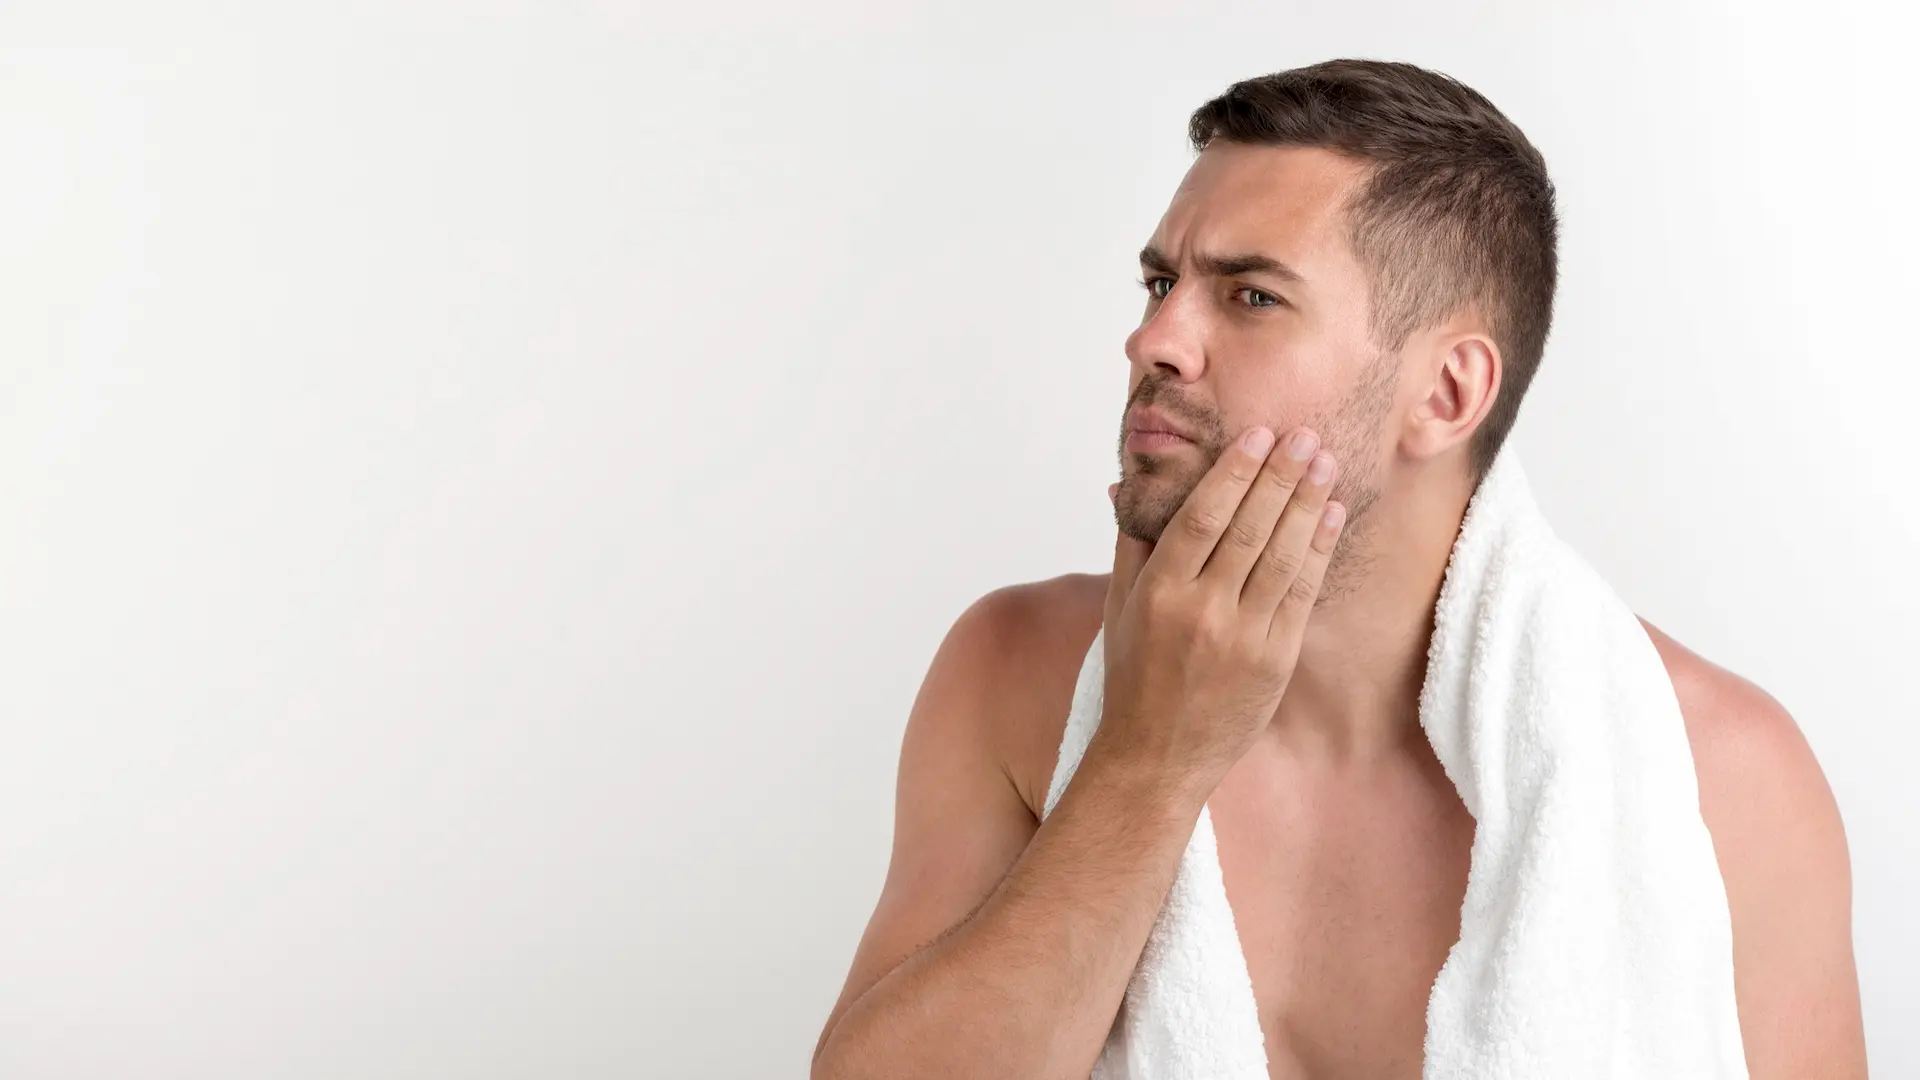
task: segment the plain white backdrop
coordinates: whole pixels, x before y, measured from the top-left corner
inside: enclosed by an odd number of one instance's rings
[[[1490,96],[1542,149],[1559,190],[1564,232],[1558,320],[1515,436],[1548,516],[1645,618],[1776,695],[1803,725],[1838,795],[1854,853],[1857,952],[1874,1075],[1920,1077],[1919,470],[1914,16],[1890,5],[1558,4],[753,4],[5,4],[0,25],[0,1076],[40,1078],[800,1077],[885,872],[899,735],[925,667],[954,616],[993,587],[1107,566],[1126,335],[1141,312],[1134,259],[1188,163],[1185,115],[1234,80],[1341,55],[1409,60],[1456,75]]]

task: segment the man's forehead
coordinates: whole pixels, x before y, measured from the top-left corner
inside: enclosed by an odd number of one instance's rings
[[[1205,149],[1179,185],[1148,246],[1179,260],[1193,252],[1259,251],[1295,265],[1336,256],[1346,249],[1343,203],[1355,186],[1366,178],[1366,164],[1317,147],[1273,147],[1217,142]]]

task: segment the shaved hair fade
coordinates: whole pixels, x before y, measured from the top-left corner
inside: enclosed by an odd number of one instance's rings
[[[1337,59],[1238,82],[1191,114],[1189,137],[1196,153],[1218,139],[1253,145],[1319,147],[1367,162],[1370,171],[1344,206],[1350,244],[1370,283],[1369,328],[1376,345],[1389,352],[1401,349],[1410,335],[1469,308],[1485,319],[1504,362],[1497,398],[1469,444],[1469,471],[1476,486],[1506,440],[1544,352],[1556,293],[1558,224],[1554,192],[1541,153],[1485,96],[1449,76],[1407,63],[1364,59]]]

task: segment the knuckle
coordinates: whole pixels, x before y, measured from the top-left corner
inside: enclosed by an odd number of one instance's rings
[[[1225,611],[1218,605],[1203,605],[1196,612],[1193,623],[1193,636],[1215,648],[1230,644],[1236,636],[1234,622],[1231,613]]]
[[[1280,492],[1290,494],[1298,485],[1298,481],[1287,476],[1279,462],[1278,455],[1262,469],[1262,480]]]
[[[1269,545],[1265,557],[1265,562],[1271,573],[1281,577],[1291,577],[1299,573],[1303,560],[1301,555],[1290,546],[1281,544]]]
[[[1319,587],[1318,582],[1310,579],[1307,575],[1300,575],[1294,579],[1288,590],[1288,600],[1298,604],[1312,604],[1317,598]]]
[[[1197,542],[1208,540],[1219,534],[1223,526],[1218,513],[1210,508],[1196,507],[1188,514],[1182,515],[1183,529],[1189,539]]]
[[[1143,614],[1151,621],[1163,620],[1174,614],[1172,609],[1174,598],[1165,586],[1156,581],[1135,588],[1134,599]]]
[[[1258,548],[1267,541],[1258,522],[1236,517],[1227,530],[1227,538],[1230,543],[1243,548]]]
[[[1221,455],[1220,463],[1224,465],[1226,473],[1237,481],[1249,482],[1264,465],[1264,459],[1257,459],[1240,452],[1229,452]]]

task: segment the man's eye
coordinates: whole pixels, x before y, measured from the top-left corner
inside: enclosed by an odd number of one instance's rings
[[[1238,291],[1247,293],[1249,306],[1259,308],[1276,306],[1281,302],[1278,297],[1257,289],[1247,288]]]
[[[1140,283],[1154,299],[1164,299],[1173,284],[1173,279],[1163,276],[1142,279]],[[1165,289],[1160,288],[1164,283]]]

